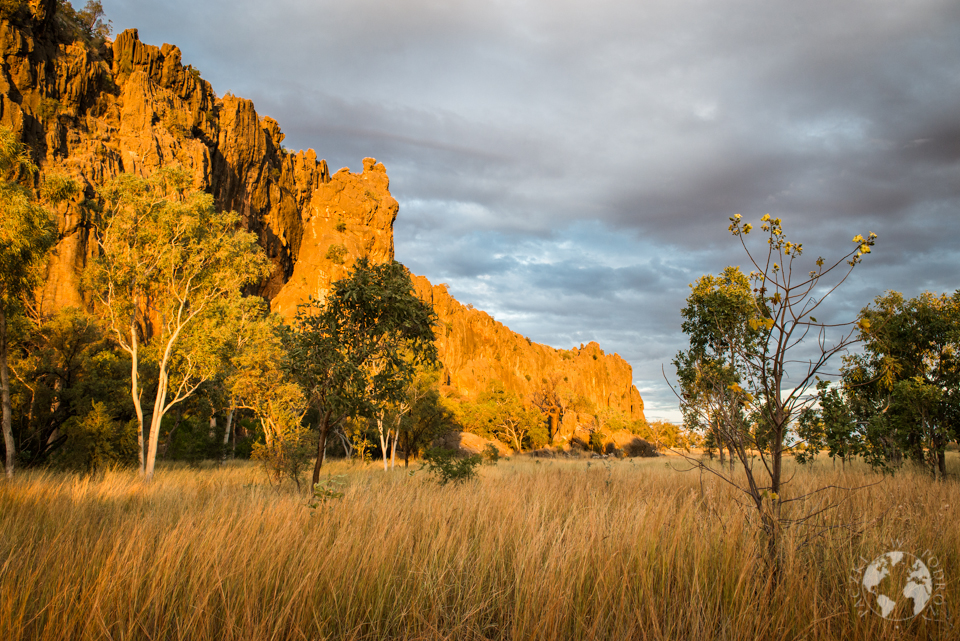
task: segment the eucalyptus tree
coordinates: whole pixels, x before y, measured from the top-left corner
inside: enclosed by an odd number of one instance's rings
[[[815,459],[819,452],[825,450],[830,458],[835,461],[839,457],[843,468],[850,457],[863,453],[865,445],[862,431],[859,427],[848,400],[851,389],[842,385],[831,385],[827,380],[822,380],[817,383],[816,406],[808,407],[801,411],[798,417],[796,433],[802,441],[802,446],[795,450],[794,455],[799,463],[808,463]]]
[[[401,445],[404,456],[404,466],[409,467],[410,455],[416,455],[428,447],[431,442],[447,433],[453,428],[455,423],[453,414],[443,403],[439,388],[440,372],[439,368],[428,366],[418,369],[413,379],[408,384],[405,403],[409,409],[406,413],[399,417],[397,428],[397,439]]]
[[[89,269],[88,284],[103,309],[118,344],[131,356],[130,391],[138,422],[138,438],[141,474],[149,481],[154,472],[162,418],[172,407],[190,397],[205,382],[215,377],[222,363],[224,347],[230,339],[230,327],[242,301],[241,289],[266,275],[269,265],[253,234],[242,230],[237,213],[215,211],[212,196],[191,188],[189,175],[179,168],[163,169],[147,179],[124,173],[104,188],[105,208],[96,228],[99,253]],[[149,419],[145,419],[142,398],[141,366],[146,358],[156,367],[155,396]]]
[[[335,282],[324,300],[311,299],[299,308],[292,329],[291,340],[292,372],[304,390],[309,404],[318,414],[318,448],[312,483],[318,483],[327,439],[330,433],[347,418],[372,418],[389,403],[402,401],[406,387],[420,365],[437,361],[433,329],[435,318],[432,308],[415,296],[411,279],[406,269],[397,261],[376,265],[363,258],[357,260],[350,275]]]

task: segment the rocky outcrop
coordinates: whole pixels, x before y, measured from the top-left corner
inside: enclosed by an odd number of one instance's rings
[[[501,381],[504,387],[526,399],[532,398],[535,392],[546,385],[551,386],[570,405],[578,398],[588,401],[594,411],[614,410],[631,419],[642,419],[644,405],[640,395],[633,383],[631,366],[617,354],[607,354],[594,342],[569,350],[557,349],[533,342],[496,321],[487,313],[461,304],[449,294],[445,285],[432,286],[426,278],[414,276],[414,285],[418,296],[432,305],[438,317],[437,340],[438,353],[444,366],[442,382],[455,394],[470,397],[485,389],[491,381]],[[576,411],[566,412],[567,424],[564,431],[571,433],[577,429]]]
[[[296,314],[296,306],[311,296],[322,299],[331,283],[347,273],[352,262],[360,257],[367,257],[373,262],[381,263],[393,260],[393,225],[400,207],[389,191],[389,181],[384,166],[370,157],[363,160],[363,173],[354,174],[345,169],[337,172],[329,182],[321,185],[315,190],[309,203],[302,211],[302,240],[291,277],[272,300],[271,307],[287,319]]]
[[[86,194],[61,214],[61,241],[50,264],[44,301],[53,306],[80,304],[78,277],[90,252],[90,224],[83,198],[96,201],[97,188],[122,172],[148,175],[164,166],[179,165],[193,175],[195,187],[212,192],[218,209],[238,211],[245,225],[256,234],[274,265],[273,274],[261,284],[260,293],[272,299],[293,275],[304,227],[300,212],[311,211],[315,192],[327,193],[352,184],[352,174],[345,170],[332,177],[325,162],[312,150],[291,153],[282,146],[284,136],[275,120],[258,115],[251,101],[229,95],[220,98],[194,68],[182,64],[180,49],[172,45],[152,46],[139,41],[137,30],[127,30],[98,49],[57,27],[56,20],[23,20],[19,23],[0,21],[0,124],[14,129],[34,150],[43,173],[63,173],[80,180]]]
[[[158,47],[140,42],[136,29],[124,31],[112,42],[86,41],[58,21],[53,0],[36,0],[14,20],[0,20],[0,125],[12,128],[33,149],[42,174],[66,174],[81,182],[84,192],[58,208],[61,238],[50,260],[42,298],[46,307],[83,306],[79,278],[94,249],[90,212],[96,208],[99,187],[123,172],[147,176],[164,166],[179,165],[193,177],[194,187],[211,192],[219,209],[238,211],[245,226],[256,233],[274,268],[258,290],[284,318],[293,318],[297,305],[311,296],[323,298],[331,282],[344,275],[358,257],[378,262],[393,260],[393,226],[398,210],[384,166],[369,157],[358,174],[342,169],[333,174],[313,150],[292,153],[283,147],[284,134],[276,120],[258,114],[252,102],[229,94],[220,98],[194,68],[183,64],[179,48],[169,44]],[[528,399],[547,380],[563,391],[567,399],[583,398],[597,410],[612,409],[634,419],[643,417],[643,403],[632,381],[631,367],[617,355],[606,355],[595,343],[567,351],[533,343],[477,310],[460,305],[442,285],[434,286],[419,276],[415,280],[417,294],[435,307],[440,321],[437,344],[444,367],[444,384],[450,394],[473,397],[494,380],[503,381],[506,388]],[[577,422],[574,412],[554,416],[557,423]]]

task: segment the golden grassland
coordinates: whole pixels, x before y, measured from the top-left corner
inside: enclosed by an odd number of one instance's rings
[[[820,460],[811,471],[799,469],[788,491],[791,497],[824,485],[871,486],[852,492],[832,489],[820,494],[843,503],[825,515],[837,528],[797,550],[807,534],[798,526],[787,531],[781,581],[769,582],[753,512],[738,505],[735,489],[708,475],[686,471],[680,458],[605,461],[517,459],[482,468],[479,480],[459,486],[439,486],[423,474],[334,462],[323,471],[346,476],[345,496],[314,508],[291,488],[273,489],[257,466],[246,463],[203,469],[163,466],[149,486],[130,472],[110,472],[96,478],[36,472],[0,483],[0,639],[846,639],[960,639],[960,483],[960,460],[950,453],[951,479],[940,483],[911,469],[885,479],[856,464],[843,471]],[[945,601],[937,610],[898,625],[860,610],[849,577],[860,564],[892,549],[936,555],[946,584],[936,594]],[[814,510],[813,502],[797,508],[796,515]]]

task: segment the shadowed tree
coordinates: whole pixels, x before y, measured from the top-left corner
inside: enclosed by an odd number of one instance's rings
[[[436,361],[433,327],[435,320],[433,310],[414,295],[411,279],[405,268],[395,261],[380,265],[372,265],[364,258],[357,260],[350,275],[334,283],[323,302],[313,299],[299,308],[291,337],[292,373],[305,391],[309,405],[318,412],[318,448],[312,483],[318,483],[327,439],[332,431],[347,418],[372,418],[388,404],[401,401],[417,366]]]
[[[9,129],[0,127],[0,230],[0,388],[2,392],[2,427],[5,450],[5,473],[8,478],[13,477],[16,449],[12,429],[12,411],[9,366],[9,320],[12,315],[21,313],[24,305],[32,296],[48,252],[57,240],[57,227],[49,212],[35,202],[32,193],[24,183],[37,172],[36,166],[31,162],[26,148]]]
[[[419,369],[407,388],[406,401],[409,410],[401,416],[398,425],[398,438],[404,454],[404,466],[408,467],[411,454],[416,455],[425,449],[432,441],[453,429],[454,423],[453,415],[442,402],[439,390],[440,370],[430,367]]]

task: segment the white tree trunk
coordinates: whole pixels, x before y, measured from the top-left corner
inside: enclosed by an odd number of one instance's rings
[[[377,414],[377,424],[381,447],[384,471],[388,470],[387,454],[389,439],[389,433],[387,433],[385,438],[383,419],[383,410]]]
[[[14,473],[15,451],[15,445],[12,433],[12,408],[8,364],[8,343],[6,313],[0,305],[0,388],[2,388],[2,429],[6,451],[5,464],[5,474],[8,479],[13,477]]]
[[[347,460],[351,461],[353,457],[353,448],[349,440],[343,432],[342,428],[338,427],[333,433],[339,438],[344,448],[346,455]]]
[[[223,443],[223,448],[221,457],[221,461],[225,461],[227,457],[227,449],[232,431],[235,408],[231,406],[227,412],[226,422]]]
[[[151,420],[149,439],[149,443],[144,477],[147,482],[151,480],[155,469],[155,465],[162,419],[165,412],[165,407],[169,377],[166,368],[166,363],[161,363],[157,392]]]
[[[135,323],[131,321],[130,334],[131,338],[129,351],[131,355],[131,395],[138,421],[137,432],[138,437],[139,471],[141,477],[145,475],[144,419],[143,412],[140,400],[140,392],[138,384],[139,373],[138,372],[138,358],[139,354],[138,349],[137,332]]]

